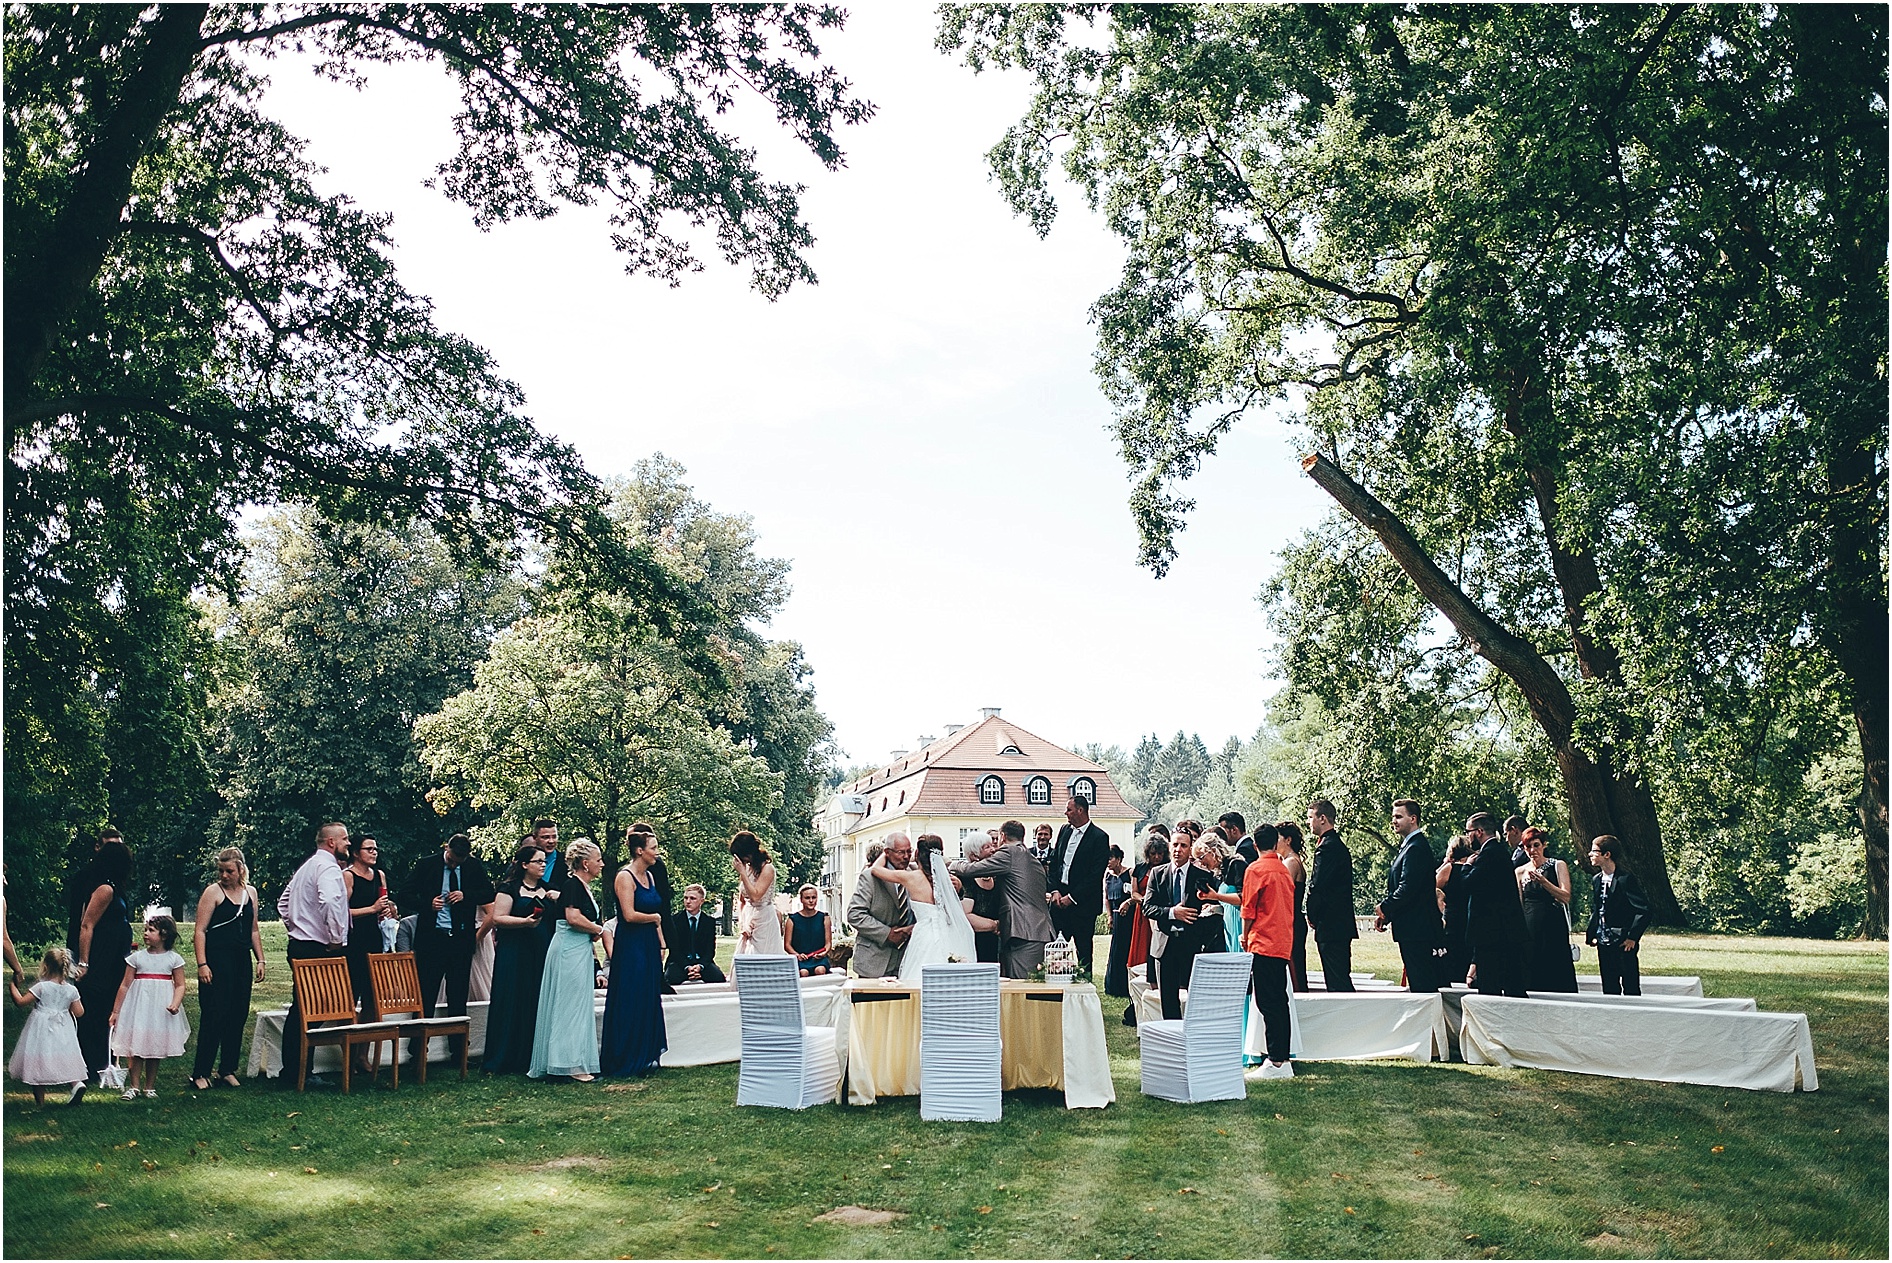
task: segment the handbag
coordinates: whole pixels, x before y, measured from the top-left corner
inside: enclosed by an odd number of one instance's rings
[[[127,1080],[126,1070],[115,1058],[100,1070],[99,1075],[100,1088],[104,1090],[120,1090],[125,1087]]]

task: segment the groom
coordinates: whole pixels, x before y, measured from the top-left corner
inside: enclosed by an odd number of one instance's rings
[[[1025,830],[1021,821],[1007,820],[1001,827],[1000,848],[988,857],[956,866],[953,871],[965,882],[987,877],[995,878],[997,893],[1004,897],[1001,915],[1001,970],[1005,977],[1024,979],[1043,963],[1044,947],[1054,934],[1046,903],[1046,869],[1024,845]]]

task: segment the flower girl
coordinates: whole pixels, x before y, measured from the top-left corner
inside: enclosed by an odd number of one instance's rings
[[[30,1086],[37,1104],[44,1106],[47,1085],[69,1085],[69,1103],[77,1104],[83,1093],[88,1075],[78,1040],[75,1019],[84,1014],[77,987],[67,981],[71,957],[64,947],[49,948],[42,958],[39,981],[24,993],[9,979],[13,1001],[22,1007],[33,1006],[34,1011],[28,1016],[8,1066],[9,1076]]]
[[[130,1076],[122,1100],[132,1100],[138,1097],[142,1071],[143,1096],[156,1098],[155,1080],[158,1061],[182,1054],[189,1034],[188,1020],[180,1013],[185,991],[184,959],[174,951],[176,923],[169,915],[156,915],[146,921],[143,932],[144,948],[126,957],[126,973],[115,1001],[111,1018],[113,1055],[130,1057]]]

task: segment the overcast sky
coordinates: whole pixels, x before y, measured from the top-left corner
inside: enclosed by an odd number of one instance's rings
[[[1293,429],[1276,419],[1247,421],[1188,488],[1199,501],[1169,575],[1160,581],[1136,565],[1127,476],[1094,375],[1090,304],[1114,282],[1122,250],[1073,196],[1045,241],[1006,210],[982,158],[1027,99],[1023,79],[977,75],[934,49],[930,6],[862,5],[822,51],[879,109],[873,121],[842,133],[848,166],[829,174],[752,110],[735,119],[771,177],[802,181],[818,282],[771,303],[747,288],[745,272],[714,262],[677,288],[624,274],[596,210],[478,232],[467,211],[422,186],[435,164],[452,153],[453,87],[439,66],[376,67],[365,92],[319,80],[294,60],[273,63],[270,108],[329,170],[322,187],[347,192],[366,209],[389,212],[404,284],[436,302],[438,323],[482,343],[525,390],[537,424],[575,445],[597,474],[620,474],[656,450],[682,462],[697,493],[717,509],[751,515],[764,553],[789,559],[794,594],[768,631],[801,642],[846,762],[871,762],[990,706],[1051,741],[1132,744],[1141,732],[1251,735],[1274,690],[1265,613],[1255,598],[1282,545],[1319,518],[1326,504],[1297,466]]]

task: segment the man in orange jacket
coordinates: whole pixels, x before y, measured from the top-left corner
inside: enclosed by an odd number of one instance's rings
[[[1268,1060],[1247,1073],[1253,1079],[1284,1079],[1294,1077],[1289,1061],[1290,1025],[1288,982],[1294,935],[1294,882],[1280,855],[1288,846],[1271,825],[1257,824],[1253,836],[1260,857],[1248,866],[1243,880],[1241,909],[1246,928],[1242,946],[1252,954],[1252,984],[1256,1005],[1263,1019]]]

